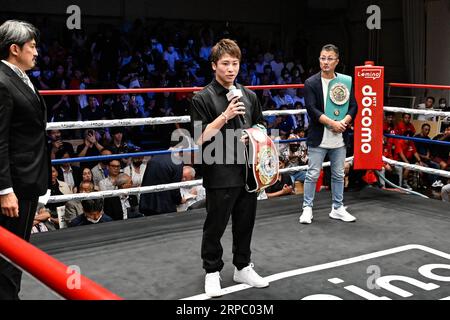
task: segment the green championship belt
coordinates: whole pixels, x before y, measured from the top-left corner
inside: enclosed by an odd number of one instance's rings
[[[338,73],[336,78],[332,79],[329,84],[329,88],[326,101],[325,111],[325,115],[331,119],[337,121],[343,120],[348,111],[349,104],[350,98],[350,94],[352,86],[352,77]]]

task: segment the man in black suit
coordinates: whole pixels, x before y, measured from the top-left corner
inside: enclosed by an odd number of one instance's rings
[[[58,170],[58,180],[66,182],[72,191],[77,188],[80,184],[82,180],[82,171],[80,167],[71,165],[71,163],[64,163],[55,168]],[[61,149],[56,154],[55,159],[67,159],[71,157],[68,151]]]
[[[180,182],[181,182],[182,178],[183,164],[172,160],[172,156],[178,156],[175,154],[161,154],[153,156],[151,160],[148,163],[142,181],[142,187]],[[173,212],[176,212],[177,205],[181,203],[182,198],[179,189],[143,194],[140,196],[139,211],[147,216]],[[173,145],[169,150],[177,149]]]
[[[37,29],[29,23],[12,20],[3,23],[0,27],[0,173],[0,200],[1,204],[0,225],[28,242],[39,197],[46,193],[50,175],[49,173],[50,161],[47,150],[46,125],[46,105],[36,89],[32,84],[25,72],[33,68],[38,54],[36,49],[39,33]],[[19,299],[21,271],[0,257],[0,299]]]

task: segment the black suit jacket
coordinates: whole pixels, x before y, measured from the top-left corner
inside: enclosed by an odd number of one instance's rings
[[[71,166],[73,178],[74,178],[75,187],[78,189],[80,184],[82,180],[82,172],[80,167],[76,166]],[[62,167],[58,167],[57,169],[58,173],[58,180],[63,181],[64,181],[64,175]]]
[[[123,220],[123,212],[120,197],[112,197],[110,198],[105,198],[104,203],[104,213],[111,217],[114,220]],[[131,194],[129,197],[130,208],[128,210],[128,218],[134,218],[139,217],[144,215],[139,213],[139,206],[137,196]]]
[[[319,118],[324,112],[324,100],[322,83],[321,78],[321,72],[319,72],[312,76],[305,81],[305,103],[309,118],[310,118],[310,122],[308,130],[307,145],[313,147],[318,147],[323,139],[324,125],[319,122]],[[353,82],[350,97],[350,101],[347,115],[350,115],[354,121],[356,116],[358,107],[354,95],[354,80]],[[348,130],[343,133],[344,143],[349,144]]]
[[[183,164],[175,164],[171,158],[171,154],[163,154],[161,155],[155,155],[148,163],[143,177],[142,186],[149,186],[179,182],[181,182],[182,178]],[[181,195],[179,189],[152,193],[142,194],[140,195],[139,211],[147,216],[152,215],[165,213],[176,212],[176,206],[181,203]]]
[[[26,85],[10,67],[0,61],[0,190],[12,187],[17,197],[23,199],[32,199],[45,194],[50,178],[50,160],[47,150],[46,125],[47,114],[45,102],[39,94],[35,94],[31,88]]]

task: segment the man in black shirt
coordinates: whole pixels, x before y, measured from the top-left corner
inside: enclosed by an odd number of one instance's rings
[[[211,55],[212,68],[215,72],[215,79],[192,98],[191,123],[194,133],[194,138],[202,149],[203,183],[206,190],[206,202],[207,216],[204,224],[201,255],[206,273],[205,282],[205,293],[211,297],[221,296],[220,272],[224,265],[222,258],[223,250],[220,241],[231,215],[232,219],[233,245],[233,262],[235,266],[234,281],[248,284],[254,287],[266,287],[270,284],[255,272],[250,261],[251,252],[250,246],[256,211],[257,199],[257,194],[247,192],[245,188],[245,163],[243,159],[245,145],[242,136],[242,129],[261,126],[263,122],[262,109],[255,93],[234,82],[238,74],[241,55],[240,49],[234,41],[227,39],[223,39],[212,48]],[[236,86],[242,96],[228,101],[227,94],[232,86]]]

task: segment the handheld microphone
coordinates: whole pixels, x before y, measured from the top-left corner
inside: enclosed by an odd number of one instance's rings
[[[239,98],[243,96],[242,92],[241,90],[236,88],[237,87],[233,85],[229,88],[229,92],[225,95],[227,96],[227,100],[230,101],[236,98],[236,97]],[[246,121],[244,115],[239,115],[239,117],[242,123],[246,125]]]

